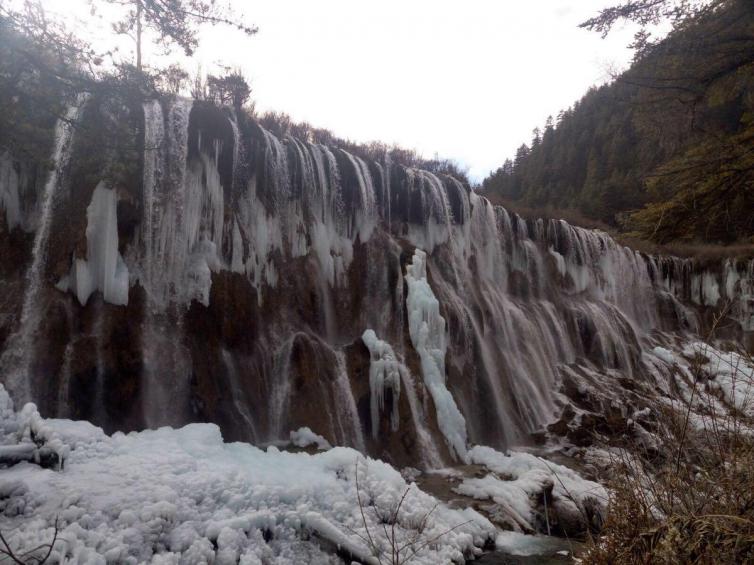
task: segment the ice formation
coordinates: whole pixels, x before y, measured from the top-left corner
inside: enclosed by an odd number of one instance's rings
[[[387,342],[378,339],[373,330],[367,329],[362,336],[362,340],[369,350],[371,356],[369,377],[370,383],[370,406],[372,429],[372,436],[376,438],[379,431],[379,414],[384,408],[385,389],[390,388],[392,393],[391,418],[391,427],[393,431],[397,431],[399,422],[399,408],[402,374],[407,371],[404,365],[397,360],[392,348]]]
[[[129,278],[129,271],[119,251],[117,217],[117,193],[100,181],[93,193],[91,202],[87,209],[87,226],[86,230],[87,250],[87,259],[74,258],[70,274],[57,285],[62,290],[71,290],[77,297],[81,305],[85,305],[93,292],[101,291],[106,302],[117,305],[124,305],[128,304]]]
[[[394,352],[392,347],[385,341],[378,339],[374,330],[367,329],[362,336],[362,340],[370,352],[370,408],[372,436],[377,439],[379,428],[379,415],[384,408],[384,396],[386,387],[392,390],[391,419],[391,429],[397,431],[399,424],[399,402],[402,389],[408,403],[420,450],[420,460],[429,469],[439,468],[442,464],[442,460],[427,425],[424,404],[418,399],[413,378],[410,371]]]
[[[465,459],[467,446],[466,422],[446,385],[445,358],[447,347],[445,321],[440,314],[438,302],[427,280],[427,260],[425,251],[415,249],[412,261],[407,267],[406,280],[409,289],[406,301],[409,323],[409,331],[412,343],[420,358],[424,382],[431,394],[437,411],[438,425],[448,444],[458,458]]]

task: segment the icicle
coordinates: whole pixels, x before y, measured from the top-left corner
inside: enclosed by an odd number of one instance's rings
[[[384,408],[385,389],[390,388],[392,392],[391,423],[391,429],[394,433],[398,429],[400,417],[399,406],[401,387],[401,372],[406,370],[402,363],[398,362],[390,345],[378,338],[373,330],[367,328],[362,336],[362,340],[369,350],[371,355],[370,370],[370,397],[372,432],[373,438],[377,438],[379,430],[379,414]]]
[[[75,258],[68,281],[61,281],[58,287],[64,290],[69,289],[75,294],[82,305],[86,304],[91,294],[98,290],[102,292],[105,301],[117,305],[124,305],[128,304],[129,271],[118,250],[117,209],[117,197],[114,190],[106,187],[101,181],[93,192],[91,202],[87,210],[87,218],[88,222],[86,231],[87,247],[87,260]]]
[[[412,343],[420,357],[424,381],[432,396],[436,407],[438,424],[452,451],[461,459],[465,459],[467,450],[467,440],[466,423],[446,385],[445,358],[447,347],[444,318],[439,314],[439,304],[427,281],[426,264],[426,255],[421,249],[416,249],[411,263],[407,266],[406,281],[408,285],[408,295],[406,300],[409,322],[409,331]]]

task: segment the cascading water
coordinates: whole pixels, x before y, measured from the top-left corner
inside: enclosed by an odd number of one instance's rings
[[[221,353],[222,359],[228,379],[233,404],[238,414],[242,421],[242,426],[244,427],[243,434],[253,441],[257,439],[257,433],[253,418],[249,410],[248,402],[245,398],[239,381],[239,377],[235,362],[232,356],[227,350],[223,349]]]
[[[709,311],[732,299],[730,316],[736,339],[754,332],[754,262],[731,262],[707,270],[688,260],[646,256],[618,245],[605,233],[579,229],[557,220],[528,221],[492,204],[452,178],[290,137],[280,138],[249,120],[229,118],[227,111],[178,99],[144,104],[144,166],[139,187],[102,185],[90,201],[71,204],[83,211],[93,205],[92,225],[104,236],[81,265],[97,274],[90,292],[102,291],[104,301],[100,366],[107,366],[102,394],[109,413],[82,415],[108,419],[110,428],[183,424],[195,420],[216,421],[237,437],[274,442],[287,441],[292,430],[305,426],[334,444],[345,443],[379,454],[388,449],[397,462],[435,467],[463,458],[470,443],[503,447],[525,442],[556,420],[587,378],[596,383],[645,379],[652,348],[701,328]],[[70,131],[59,125],[54,155],[57,166],[44,189],[20,322],[6,345],[2,361],[21,360],[3,377],[19,398],[53,397],[72,404],[88,394],[93,363],[67,335],[52,346],[49,363],[61,378],[19,389],[29,364],[45,278],[45,251],[51,238],[71,256],[80,257],[82,234],[49,234],[55,189],[70,146]],[[72,326],[92,316],[95,301],[74,301],[70,294],[56,294],[72,310]],[[127,301],[113,289],[128,276]],[[134,407],[124,407],[118,395],[132,394]],[[71,393],[44,389],[65,382]],[[5,172],[0,183],[16,182]]]
[[[336,375],[334,389],[334,397],[336,401],[335,405],[339,408],[337,412],[339,419],[343,421],[347,425],[342,425],[344,432],[344,436],[349,438],[351,445],[362,452],[366,451],[362,428],[359,418],[358,411],[351,387],[347,372],[345,359],[342,353],[338,352],[336,355]]]
[[[157,99],[144,104],[144,155],[143,178],[143,206],[142,245],[145,254],[143,263],[144,271],[144,286],[147,290],[149,296],[153,295],[153,275],[152,270],[155,265],[154,257],[156,252],[155,247],[155,227],[160,225],[159,208],[155,206],[155,191],[160,182],[164,164],[163,155],[164,133],[164,125],[162,107]]]
[[[32,372],[33,354],[35,347],[34,335],[41,320],[43,304],[41,294],[44,289],[47,249],[50,238],[50,229],[54,208],[55,196],[61,180],[62,172],[68,162],[71,153],[76,124],[86,101],[86,96],[82,95],[66,111],[65,116],[56,122],[51,160],[52,166],[39,199],[39,219],[31,252],[31,263],[26,276],[27,281],[22,304],[20,321],[17,331],[11,337],[0,359],[0,369],[7,387],[21,403],[25,402],[33,398]]]
[[[167,318],[166,309],[172,300],[183,301],[185,295],[189,246],[186,235],[186,162],[188,151],[188,131],[191,102],[179,99],[172,103],[167,114],[167,133],[162,108],[158,100],[144,104],[145,127],[143,183],[143,240],[142,285],[146,291],[146,305],[142,334],[142,370],[141,385],[144,391],[142,398],[144,421],[148,427],[179,423],[184,417],[185,409],[167,411],[165,407],[178,399],[180,404],[187,402],[191,360],[184,345],[180,317],[177,324]]]

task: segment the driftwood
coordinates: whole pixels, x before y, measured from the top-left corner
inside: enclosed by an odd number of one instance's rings
[[[58,469],[60,465],[60,457],[56,452],[48,447],[40,446],[30,442],[13,445],[0,445],[0,468],[9,467],[22,462],[28,462],[36,464],[44,468],[51,468]]]

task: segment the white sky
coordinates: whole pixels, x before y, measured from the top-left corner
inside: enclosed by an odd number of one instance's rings
[[[188,68],[192,73],[200,61],[205,71],[212,72],[217,61],[241,69],[250,80],[258,109],[284,111],[295,119],[332,130],[336,135],[359,141],[379,140],[418,150],[424,157],[447,156],[468,167],[473,179],[480,180],[531,137],[531,130],[581,97],[590,86],[606,81],[609,67],[625,68],[632,54],[626,49],[633,31],[623,28],[606,39],[576,26],[612,1],[608,0],[340,0],[230,0],[247,22],[259,26],[259,33],[250,39],[225,27],[204,29],[201,48]],[[87,11],[86,0],[42,0],[52,12],[77,15],[89,34],[101,26]],[[145,63],[158,63],[158,55],[147,54]]]

